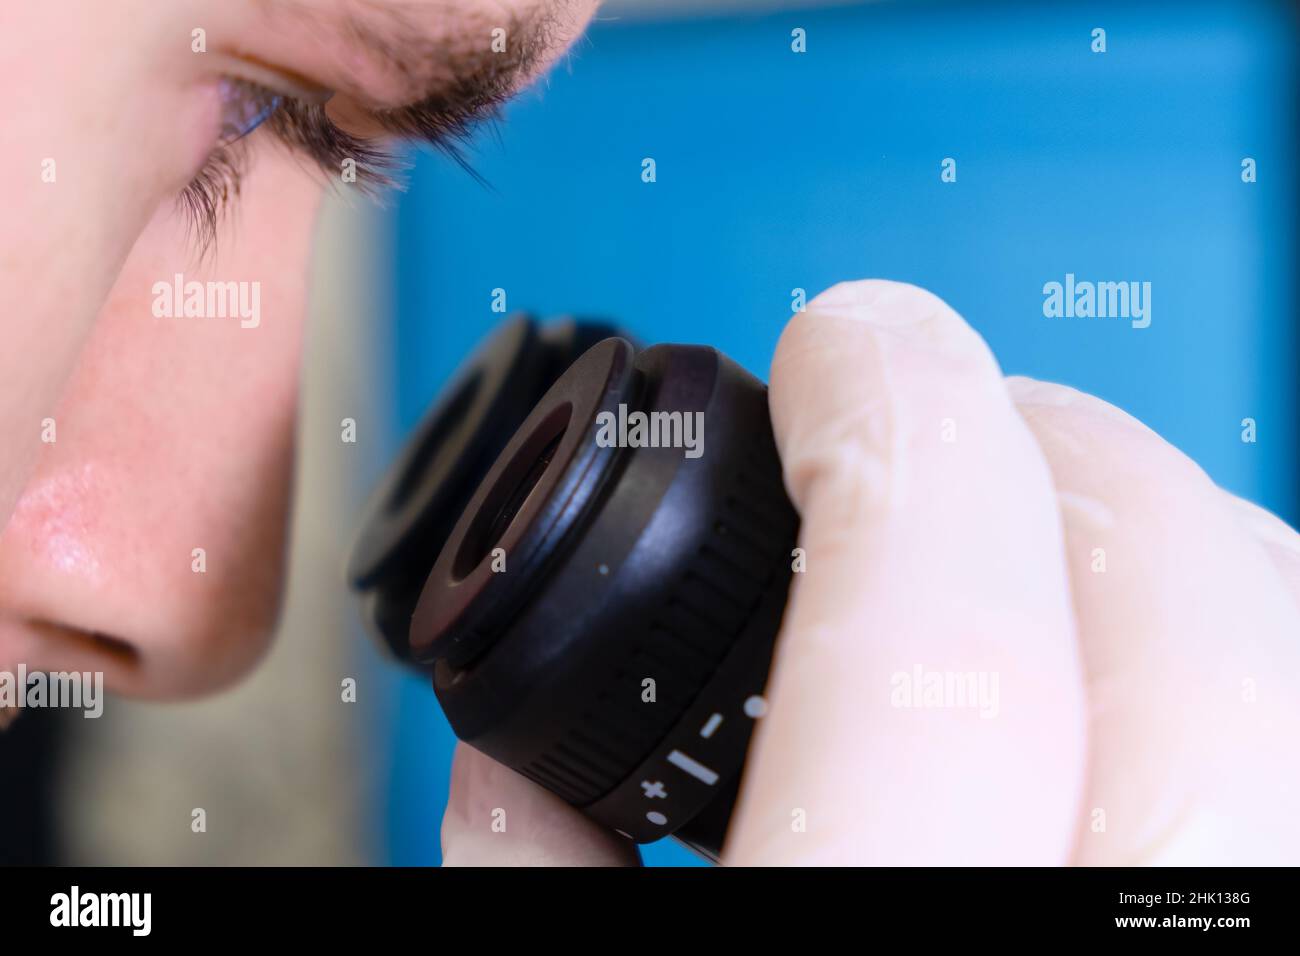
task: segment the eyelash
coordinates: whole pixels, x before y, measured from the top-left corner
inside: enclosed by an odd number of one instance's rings
[[[247,137],[263,125],[280,143],[313,161],[324,175],[331,178],[341,173],[344,160],[355,160],[356,183],[363,193],[372,197],[396,185],[395,175],[405,167],[401,160],[373,140],[352,135],[336,126],[328,117],[323,103],[309,103],[243,79],[222,79],[223,118],[220,138],[200,171],[182,191],[177,201],[185,213],[191,237],[202,252],[213,246],[222,214],[237,199],[248,160]],[[387,131],[425,143],[447,154],[480,183],[484,182],[464,157],[463,147],[480,119],[496,120],[505,93],[491,91],[459,99],[454,93],[440,100],[430,100],[404,108],[374,114]]]

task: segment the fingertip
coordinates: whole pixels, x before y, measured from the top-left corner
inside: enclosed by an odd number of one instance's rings
[[[895,327],[904,328],[938,317],[956,314],[946,302],[929,290],[909,283],[885,279],[871,278],[840,282],[826,289],[808,303],[807,311],[824,316],[834,316],[883,328]]]
[[[462,742],[455,748],[449,797],[441,828],[443,866],[639,866],[640,854],[635,843],[603,828],[548,791]]]
[[[898,472],[909,465],[908,448],[923,447],[926,455],[950,453],[954,446],[937,442],[962,417],[970,429],[1013,417],[998,365],[981,337],[942,298],[914,285],[880,278],[838,283],[817,296],[787,324],[776,349],[771,370],[770,402],[774,431],[790,496],[801,513],[815,496],[811,488],[821,481],[869,491],[863,504],[879,504],[906,487]],[[972,416],[972,407],[990,408],[992,416]]]

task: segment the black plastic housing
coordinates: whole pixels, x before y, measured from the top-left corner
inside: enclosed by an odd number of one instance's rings
[[[541,398],[474,491],[427,577],[410,626],[409,647],[413,658],[433,667],[434,691],[459,738],[546,787],[593,818],[640,843],[672,834],[712,859],[719,856],[754,721],[766,709],[762,695],[788,589],[798,518],[784,491],[763,384],[711,347],[660,345],[639,352],[617,337],[592,346]],[[601,413],[624,412],[701,415],[702,454],[689,458],[684,447],[602,447],[597,438]]]
[[[542,324],[525,313],[502,324],[464,363],[418,424],[400,454],[370,498],[357,540],[351,550],[347,574],[351,585],[363,593],[366,622],[398,658],[409,663],[408,633],[414,608],[431,567],[464,508],[500,452],[543,395],[572,362],[598,341],[621,333],[609,322],[564,318]]]

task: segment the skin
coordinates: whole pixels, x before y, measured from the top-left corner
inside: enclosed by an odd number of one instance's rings
[[[1254,863],[1292,861],[1300,845],[1294,805],[1300,617],[1300,537],[1275,518],[1216,489],[1196,466],[1123,412],[1067,388],[1002,376],[983,340],[937,298],[915,287],[870,280],[833,287],[789,323],[772,364],[771,403],[789,491],[802,516],[808,570],[796,579],[726,856],[731,863]],[[288,17],[289,0],[120,0],[16,5],[0,38],[0,76],[24,91],[0,131],[0,180],[8,228],[0,238],[0,291],[6,304],[0,365],[0,669],[103,670],[113,691],[151,698],[181,698],[227,685],[254,665],[272,633],[280,593],[307,268],[321,184],[296,157],[257,139],[236,214],[225,217],[214,254],[198,257],[173,202],[217,141],[219,77],[245,61],[334,93],[330,115],[355,133],[373,132],[366,108],[404,105],[445,79],[434,62],[415,76],[354,52],[339,14],[399,9],[411,30],[447,52],[475,46],[498,20],[550,8],[548,59],[560,55],[592,14],[593,1],[296,0]],[[442,835],[448,863],[635,863],[635,850],[529,782],[462,746]],[[179,271],[188,278],[261,281],[261,326],[151,316],[152,284]],[[1001,698],[995,719],[962,710],[891,707],[891,675],[917,667],[997,673]],[[190,30],[208,30],[208,53],[190,51]],[[57,160],[57,182],[40,181],[42,159]],[[193,548],[206,549],[207,573],[192,572]],[[43,419],[56,420],[57,442],[41,442]],[[494,832],[494,808],[507,809],[508,831]],[[1108,572],[1092,571],[1096,547],[1108,553]],[[955,420],[957,441],[941,440],[943,419]]]
[[[224,216],[214,250],[199,253],[175,198],[202,166],[221,132],[220,79],[230,74],[334,90],[330,113],[351,132],[374,133],[366,108],[403,106],[451,81],[440,57],[490,43],[492,27],[549,12],[547,60],[560,56],[590,18],[596,0],[141,0],[16,4],[0,37],[0,79],[40,95],[19,96],[0,132],[0,184],[6,227],[0,239],[0,340],[0,668],[103,671],[110,690],[151,698],[178,698],[228,685],[258,661],[273,630],[281,594],[299,364],[312,233],[326,178],[259,129],[250,137],[248,169],[237,204]],[[153,285],[180,272],[187,280],[259,281],[262,319],[256,330],[222,319],[159,319],[152,316]],[[379,31],[400,15],[406,38],[421,37],[433,53],[417,73],[394,70],[384,57],[358,55],[343,14]],[[192,51],[191,30],[205,28],[207,52]],[[194,548],[206,551],[207,573],[192,572]],[[40,179],[45,158],[56,160],[56,182]],[[41,442],[46,418],[55,420],[56,442]]]

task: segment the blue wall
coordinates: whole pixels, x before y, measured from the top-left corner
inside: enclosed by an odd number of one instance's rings
[[[840,279],[876,276],[914,281],[943,296],[987,338],[1006,371],[1070,383],[1123,406],[1187,451],[1221,484],[1297,521],[1298,341],[1292,281],[1296,252],[1294,20],[1282,4],[949,5],[920,2],[704,20],[598,24],[543,89],[517,100],[496,133],[477,138],[472,163],[492,186],[484,190],[444,158],[422,154],[393,213],[399,431],[411,427],[457,361],[501,318],[490,310],[492,288],[505,288],[511,309],[612,315],[648,341],[702,341],[717,346],[763,377],[796,286],[814,293]],[[397,723],[378,738],[396,751],[386,820],[389,861],[435,863],[452,740],[429,689],[408,677],[400,685]],[[1069,272],[1082,279],[1151,281],[1152,324],[1138,331],[1122,320],[1044,319],[1042,286]],[[666,842],[649,849],[647,862],[689,862],[691,855]],[[1239,164],[1247,155],[1258,160],[1259,182],[1243,184]],[[1255,417],[1260,441],[1243,445],[1239,422]],[[940,183],[940,161],[957,159],[958,182]],[[789,50],[793,27],[807,30],[807,54]],[[1090,52],[1092,28],[1107,30],[1107,53]],[[641,182],[642,158],[656,159],[657,183]]]

